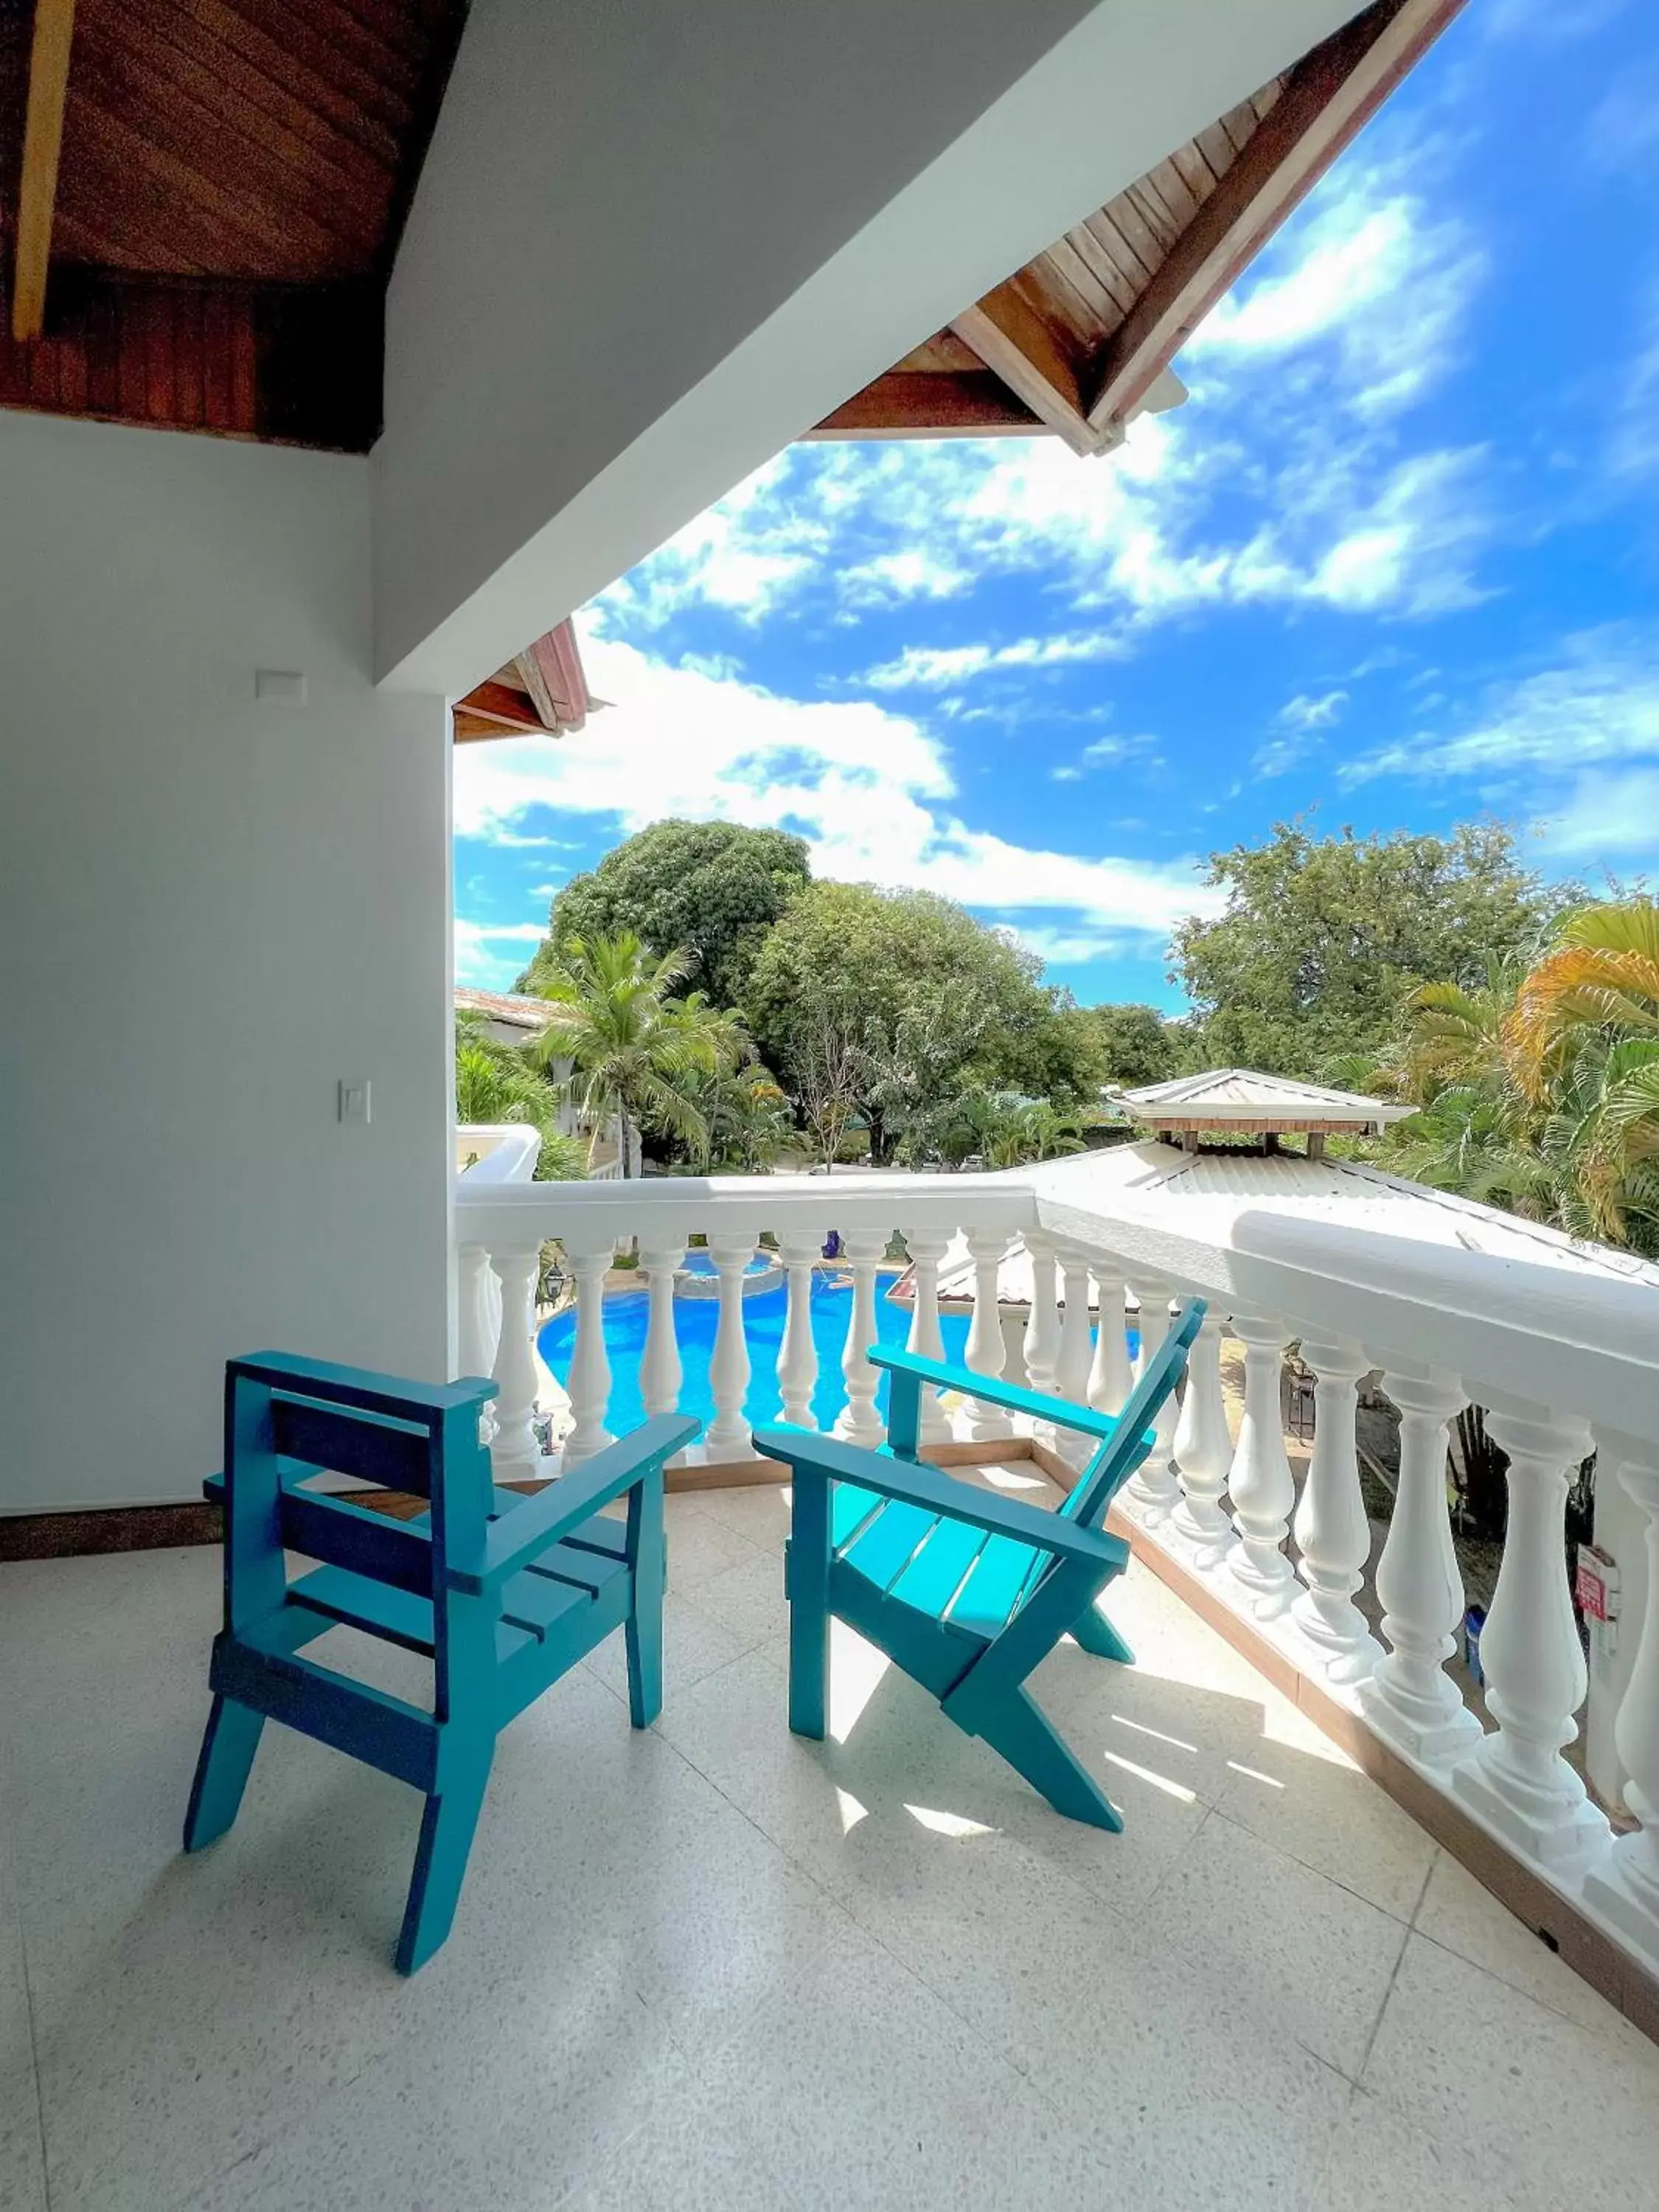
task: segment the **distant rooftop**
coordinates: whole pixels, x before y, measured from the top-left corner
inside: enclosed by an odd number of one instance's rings
[[[544,1029],[552,1012],[548,1002],[537,997],[490,992],[471,988],[457,988],[453,994],[456,1011],[472,1012],[495,1022],[532,1032]]]
[[[1245,1069],[1231,1068],[1206,1072],[1115,1094],[1114,1101],[1128,1109],[1136,1119],[1158,1129],[1195,1130],[1208,1127],[1261,1133],[1379,1130],[1413,1112],[1413,1108],[1339,1090]]]

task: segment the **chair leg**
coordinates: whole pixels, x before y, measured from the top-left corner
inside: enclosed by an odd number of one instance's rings
[[[1087,1607],[1070,1631],[1074,1641],[1085,1650],[1096,1656],[1127,1665],[1133,1664],[1133,1652],[1121,1634],[1096,1603]]]
[[[184,1830],[185,1850],[197,1851],[219,1838],[234,1822],[264,1729],[265,1716],[220,1693],[214,1697],[192,1784]]]
[[[648,1596],[641,1592],[636,1581],[634,1601],[624,1627],[629,1681],[630,1720],[635,1729],[648,1729],[660,1715],[662,1702],[663,1596],[653,1580]]]
[[[413,1875],[394,1960],[398,1972],[411,1975],[437,1951],[450,1932],[489,1773],[489,1756],[481,1765],[453,1779],[441,1795],[429,1795],[425,1802]]]
[[[805,1589],[790,1593],[788,1674],[788,1725],[793,1733],[814,1740],[823,1740],[826,1728],[830,1614],[817,1591]]]
[[[1121,1832],[1123,1819],[1096,1781],[1058,1735],[1048,1717],[1023,1687],[1015,1689],[976,1723],[976,1731],[1062,1815],[1115,1832]]]

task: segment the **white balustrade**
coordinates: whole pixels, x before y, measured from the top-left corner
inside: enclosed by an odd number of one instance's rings
[[[458,1251],[458,1334],[459,1371],[463,1377],[492,1375],[500,1337],[501,1304],[487,1250],[480,1245],[462,1245]],[[480,1442],[491,1445],[498,1431],[492,1400],[480,1412]]]
[[[1032,1295],[1024,1340],[1024,1358],[1031,1390],[1040,1395],[1054,1395],[1061,1333],[1057,1299],[1056,1239],[1034,1229],[1027,1232],[1024,1241],[1032,1277]]]
[[[1460,1382],[1443,1371],[1398,1363],[1386,1368],[1382,1385],[1400,1413],[1399,1468],[1394,1509],[1376,1574],[1376,1591],[1384,1610],[1382,1633],[1389,1647],[1360,1690],[1362,1711],[1376,1732],[1417,1759],[1444,1761],[1467,1747],[1482,1731],[1443,1668],[1454,1650],[1463,1616],[1464,1594],[1452,1538],[1447,1486],[1448,1425],[1468,1401]]]
[[[1063,1287],[1063,1308],[1055,1375],[1055,1395],[1079,1406],[1087,1403],[1092,1358],[1089,1297],[1090,1279],[1088,1255],[1072,1247],[1061,1247],[1057,1256]],[[1092,1440],[1078,1431],[1055,1427],[1054,1449],[1073,1465],[1081,1466],[1093,1448]]]
[[[676,1278],[684,1261],[686,1248],[683,1239],[677,1237],[655,1243],[641,1243],[638,1255],[641,1269],[647,1275],[648,1302],[647,1336],[641,1356],[640,1375],[641,1398],[647,1413],[653,1416],[677,1412],[683,1379],[675,1311]],[[678,1455],[670,1465],[684,1464],[684,1455]]]
[[[1174,1460],[1182,1496],[1168,1525],[1200,1565],[1216,1564],[1224,1558],[1233,1539],[1233,1529],[1219,1502],[1225,1492],[1232,1447],[1221,1382],[1219,1358],[1223,1317],[1211,1303],[1189,1353],[1187,1377],[1174,1439]]]
[[[776,1375],[786,1420],[810,1426],[823,1382],[845,1391],[837,1431],[871,1444],[884,1434],[867,1347],[878,1340],[878,1272],[894,1233],[902,1231],[912,1259],[909,1344],[925,1356],[939,1352],[939,1278],[953,1237],[971,1260],[974,1300],[965,1357],[969,1370],[1117,1412],[1133,1386],[1125,1323],[1127,1289],[1136,1294],[1142,1366],[1166,1337],[1171,1297],[1197,1289],[1209,1306],[1181,1396],[1159,1412],[1155,1449],[1125,1488],[1139,1537],[1261,1634],[1628,1951],[1659,1970],[1659,1363],[1651,1284],[1308,1221],[1261,1196],[1197,1193],[1177,1223],[1174,1194],[1079,1160],[1018,1176],[676,1178],[645,1182],[527,1185],[471,1170],[455,1186],[460,1364],[494,1376],[494,1465],[509,1479],[574,1466],[608,1440],[605,1281],[619,1236],[636,1230],[650,1307],[639,1382],[648,1411],[668,1410],[682,1394],[677,1275],[688,1238],[708,1237],[719,1297],[705,1455],[719,1463],[750,1457],[744,1271],[763,1233],[776,1243],[788,1293]],[[1562,1510],[1591,1424],[1602,1441],[1601,1486],[1620,1483],[1644,1510],[1652,1601],[1642,1622],[1613,1734],[1638,1830],[1615,1840],[1565,1759],[1586,1680],[1567,1579]],[[1451,1669],[1465,1607],[1447,1492],[1449,1424],[1472,1396],[1510,1460],[1510,1526],[1482,1649],[1492,1732],[1485,1735]],[[576,1310],[566,1380],[572,1424],[559,1461],[537,1449],[533,1296],[540,1245],[562,1243]],[[1364,1584],[1370,1547],[1356,1433],[1358,1386],[1376,1369],[1401,1415],[1397,1493],[1375,1578],[1380,1640]],[[812,1325],[818,1251],[835,1229],[852,1291],[839,1371],[821,1378]],[[1279,1415],[1279,1362],[1291,1338],[1314,1376],[1316,1426],[1307,1476],[1297,1498]],[[979,1400],[946,1409],[927,1394],[924,1440],[1024,1448],[1018,1423]],[[1236,1447],[1221,1384],[1221,1343],[1227,1315],[1244,1352],[1244,1407]],[[1033,1289],[1020,1337],[1006,1257],[1024,1239]]]
[[[1589,1802],[1583,1779],[1560,1754],[1578,1733],[1574,1717],[1589,1684],[1567,1577],[1564,1521],[1569,1486],[1593,1444],[1589,1425],[1530,1406],[1499,1401],[1486,1408],[1487,1433],[1509,1455],[1507,1530],[1496,1588],[1480,1642],[1488,1707],[1498,1723],[1454,1776],[1454,1790],[1511,1842],[1551,1866],[1583,1862],[1607,1838],[1606,1817]]]
[[[757,1237],[751,1230],[744,1235],[711,1234],[708,1246],[715,1268],[718,1287],[718,1319],[710,1367],[710,1392],[715,1413],[704,1439],[708,1459],[713,1463],[744,1459],[750,1455],[751,1431],[743,1412],[751,1373],[744,1310],[744,1277],[757,1249]]]
[[[881,1231],[857,1231],[843,1237],[843,1249],[853,1281],[853,1298],[842,1364],[848,1402],[837,1425],[838,1431],[856,1443],[877,1444],[884,1438],[884,1425],[875,1405],[880,1377],[867,1358],[867,1348],[878,1340],[874,1290],[877,1271],[886,1250],[889,1237]]]
[[[1296,1503],[1295,1485],[1284,1442],[1281,1391],[1284,1351],[1291,1334],[1275,1318],[1234,1316],[1231,1334],[1244,1346],[1244,1403],[1228,1478],[1236,1538],[1226,1556],[1232,1575],[1243,1589],[1249,1611],[1259,1619],[1271,1619],[1289,1609],[1296,1588],[1295,1572],[1285,1551],[1290,1516]]]
[[[950,1243],[945,1234],[910,1230],[904,1237],[912,1264],[913,1306],[907,1348],[918,1356],[941,1361],[945,1356],[939,1309],[939,1270]],[[930,1384],[921,1390],[920,1413],[921,1440],[924,1443],[942,1442],[951,1435],[951,1419],[940,1402],[939,1390]]]
[[[1605,1438],[1597,1471],[1598,1482],[1617,1479],[1647,1516],[1644,1534],[1647,1603],[1630,1678],[1615,1723],[1614,1744],[1628,1777],[1624,1793],[1626,1805],[1642,1826],[1614,1841],[1601,1864],[1585,1881],[1586,1900],[1644,1953],[1649,1963],[1659,1966],[1659,1449],[1653,1441],[1610,1436]]]
[[[1006,1232],[970,1230],[967,1237],[968,1250],[974,1264],[975,1279],[973,1310],[965,1348],[965,1363],[971,1371],[1000,1380],[1005,1374],[1006,1345],[1002,1329],[999,1272],[1010,1247]],[[1012,1436],[1013,1425],[1005,1411],[983,1401],[974,1401],[969,1409],[969,1436],[976,1441]]]
[[[818,1358],[812,1328],[811,1299],[821,1239],[810,1237],[783,1238],[780,1249],[787,1280],[786,1323],[777,1365],[783,1420],[802,1429],[817,1426],[812,1402],[818,1374]]]
[[[1370,1674],[1382,1651],[1352,1596],[1360,1587],[1370,1547],[1370,1530],[1361,1486],[1357,1447],[1358,1385],[1370,1367],[1364,1350],[1350,1340],[1303,1337],[1300,1355],[1315,1376],[1315,1431],[1311,1458],[1292,1526],[1304,1589],[1291,1608],[1297,1625],[1316,1649],[1331,1683],[1355,1684]]]
[[[578,1245],[566,1238],[566,1257],[575,1285],[575,1340],[566,1385],[573,1425],[562,1444],[562,1464],[567,1470],[595,1453],[613,1440],[605,1424],[611,1380],[604,1325],[604,1285],[614,1257],[612,1240],[608,1237]],[[504,1316],[511,1310],[503,1290],[503,1351],[510,1333]],[[532,1372],[531,1390],[533,1403],[534,1376]]]
[[[1121,1273],[1096,1266],[1093,1272],[1097,1313],[1096,1336],[1088,1381],[1087,1402],[1096,1410],[1110,1414],[1119,1413],[1133,1391],[1134,1379],[1127,1346],[1125,1280]]]

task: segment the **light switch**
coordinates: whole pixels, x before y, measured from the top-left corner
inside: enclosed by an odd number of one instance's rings
[[[341,1122],[368,1125],[371,1120],[371,1085],[368,1078],[341,1079],[338,1086],[338,1117]]]
[[[307,704],[308,690],[307,678],[302,671],[259,669],[255,671],[255,697],[262,703],[292,708],[302,708]]]

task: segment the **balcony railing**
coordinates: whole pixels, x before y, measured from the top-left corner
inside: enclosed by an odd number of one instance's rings
[[[1588,1675],[1568,1581],[1565,1517],[1570,1485],[1593,1449],[1601,1485],[1621,1482],[1646,1513],[1650,1587],[1659,1591],[1659,1300],[1650,1284],[1330,1224],[1255,1203],[1192,1227],[1146,1200],[1097,1212],[1077,1163],[1000,1175],[719,1178],[527,1186],[465,1176],[456,1191],[463,1369],[496,1379],[493,1453],[503,1479],[554,1474],[604,1445],[611,1382],[604,1330],[605,1285],[618,1247],[636,1246],[650,1304],[639,1382],[647,1412],[672,1411],[682,1387],[674,1283],[692,1237],[704,1237],[719,1285],[709,1425],[693,1459],[742,1473],[754,1463],[743,1407],[752,1374],[743,1277],[764,1235],[774,1243],[787,1285],[787,1318],[775,1370],[786,1419],[810,1425],[821,1380],[809,1309],[815,1267],[832,1231],[853,1289],[841,1370],[839,1429],[856,1440],[881,1441],[873,1343],[878,1272],[899,1237],[913,1269],[908,1343],[925,1353],[940,1350],[939,1270],[948,1254],[972,1267],[967,1366],[1115,1411],[1133,1384],[1126,1310],[1138,1309],[1139,1350],[1159,1340],[1175,1298],[1196,1291],[1210,1302],[1182,1396],[1120,1503],[1141,1533],[1367,1724],[1376,1737],[1652,1972],[1659,1972],[1659,1603],[1650,1605],[1614,1733],[1637,1829],[1617,1837],[1562,1751],[1575,1741]],[[1508,1536],[1480,1646],[1489,1727],[1448,1670],[1465,1615],[1446,1480],[1450,1425],[1472,1403],[1509,1459]],[[544,1241],[557,1239],[575,1290],[568,1427],[556,1458],[538,1449],[532,1304]],[[1370,1376],[1400,1412],[1398,1486],[1368,1615],[1358,1604],[1372,1549],[1355,1435],[1359,1388]],[[947,1458],[1025,1449],[994,1408],[930,1407],[924,1436]],[[1315,1380],[1316,1437],[1299,1494],[1282,1436],[1280,1369],[1292,1343]],[[999,1271],[1021,1243],[1030,1258],[1030,1297],[1022,1334],[1005,1334]],[[1223,1328],[1243,1348],[1243,1406],[1236,1439],[1223,1395]]]

